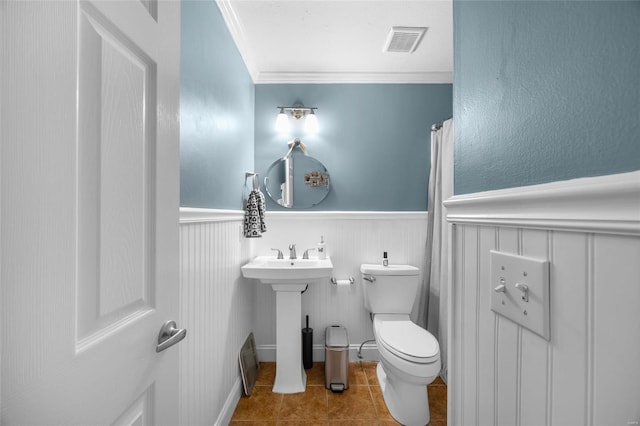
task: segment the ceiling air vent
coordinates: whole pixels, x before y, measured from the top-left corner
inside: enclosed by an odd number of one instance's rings
[[[383,51],[384,52],[394,52],[411,53],[415,51],[423,37],[428,27],[392,27],[387,38]]]

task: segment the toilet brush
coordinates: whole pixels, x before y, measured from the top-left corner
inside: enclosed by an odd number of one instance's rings
[[[313,362],[312,350],[313,346],[313,329],[309,327],[309,315],[306,315],[306,328],[302,329],[302,346],[303,363],[304,369],[311,369]]]

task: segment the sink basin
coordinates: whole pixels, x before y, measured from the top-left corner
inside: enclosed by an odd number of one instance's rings
[[[324,278],[329,278],[333,269],[333,265],[330,258],[322,259],[278,259],[274,256],[259,256],[240,268],[244,277],[256,279],[265,284],[302,284]]]
[[[276,294],[276,375],[272,392],[281,393],[295,393],[304,392],[306,385],[306,374],[303,368],[301,351],[302,343],[302,336],[301,332],[302,322],[301,294],[307,287],[309,283],[330,277],[333,266],[330,258],[322,259],[278,259],[274,256],[259,256],[240,268],[244,277],[255,279],[264,284],[269,284]]]

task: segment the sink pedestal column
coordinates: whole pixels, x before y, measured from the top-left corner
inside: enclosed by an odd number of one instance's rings
[[[306,377],[302,362],[301,311],[301,293],[306,288],[306,284],[287,285],[272,284],[272,288],[276,293],[276,377],[272,392],[281,393],[297,393],[305,391]]]

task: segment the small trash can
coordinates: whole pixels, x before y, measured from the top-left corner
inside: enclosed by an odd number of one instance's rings
[[[325,387],[333,392],[341,392],[349,388],[348,380],[349,346],[346,328],[339,326],[331,326],[326,328],[325,345]]]

